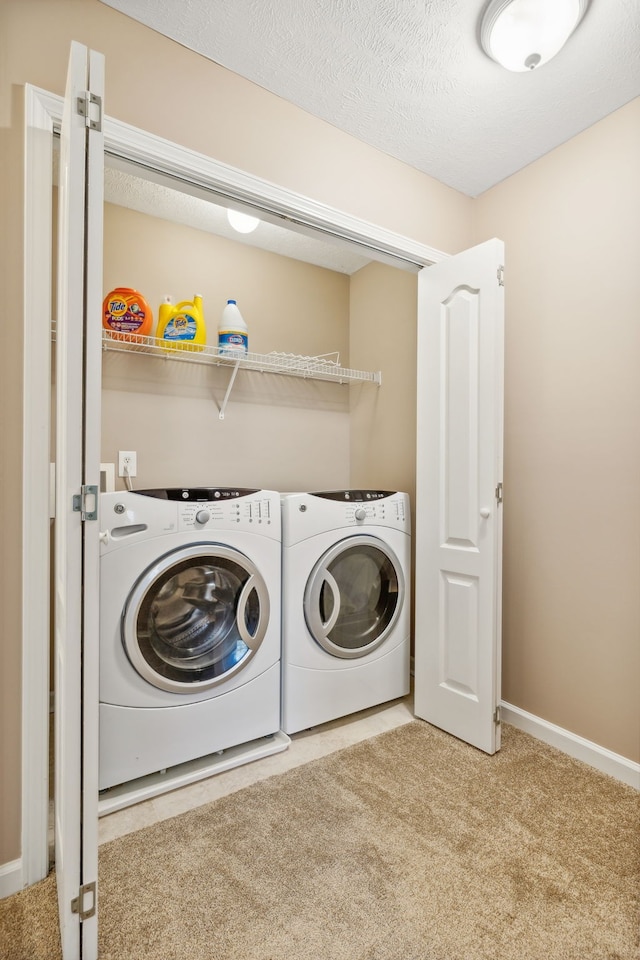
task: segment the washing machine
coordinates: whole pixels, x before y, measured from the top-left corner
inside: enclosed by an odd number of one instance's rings
[[[322,492],[282,494],[282,538],[283,564],[282,731],[293,733],[408,694],[410,679],[410,579],[411,545],[409,497],[406,493],[374,490],[336,490]]]
[[[99,784],[100,790],[276,733],[280,726],[281,495],[269,490],[218,488],[160,488],[100,495],[100,629]]]

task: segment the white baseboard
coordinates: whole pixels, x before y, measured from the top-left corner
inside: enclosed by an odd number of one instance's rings
[[[23,881],[22,860],[18,859],[0,865],[0,900],[20,891],[23,887]]]
[[[640,764],[626,758],[508,703],[502,701],[501,706],[502,719],[536,738],[640,791]]]

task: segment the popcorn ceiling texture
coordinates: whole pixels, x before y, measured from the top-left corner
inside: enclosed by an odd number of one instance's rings
[[[485,0],[322,0],[106,0],[101,1],[111,6],[348,133],[471,197],[478,195],[599,120],[640,94],[640,7],[635,0],[592,0],[582,23],[559,56],[533,73],[512,74],[491,61],[478,46],[479,21]]]
[[[280,255],[310,263],[338,272],[350,275],[370,262],[370,258],[355,251],[345,243],[340,244],[294,231],[290,226],[279,226],[262,220],[259,231],[243,235],[234,230],[227,221],[225,206],[190,195],[184,191],[147,180],[140,176],[107,167],[105,169],[105,201],[223,237],[238,243],[260,247]]]

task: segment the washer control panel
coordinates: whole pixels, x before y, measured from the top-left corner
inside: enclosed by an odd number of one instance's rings
[[[265,492],[258,492],[249,497],[223,498],[195,502],[189,501],[178,504],[179,529],[201,531],[220,526],[253,529],[262,526],[270,526],[276,519],[278,500]]]
[[[276,541],[281,540],[281,512],[280,493],[270,490],[244,490],[237,488],[172,488],[149,491],[122,491],[99,494],[101,553],[110,552],[137,541],[177,534],[189,535],[196,540],[217,540],[236,532],[258,535]]]
[[[135,493],[139,496],[143,496],[155,499],[173,501],[180,503],[206,503],[210,501],[223,502],[231,500],[236,500],[260,493],[260,489],[250,488],[212,487],[196,487],[190,488],[179,487],[175,488],[159,488],[136,490]]]

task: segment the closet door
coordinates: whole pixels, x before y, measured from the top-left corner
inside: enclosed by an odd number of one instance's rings
[[[99,449],[101,349],[103,153],[101,110],[104,81],[104,58],[74,42],[71,48],[61,135],[59,196],[58,291],[56,326],[56,503],[55,540],[55,857],[63,960],[94,960],[97,956],[98,644],[98,613],[99,561],[97,511],[100,454]]]
[[[503,284],[504,245],[495,239],[425,269],[419,275],[418,331],[418,373],[415,607],[415,714],[492,755],[500,746],[499,704],[500,694],[502,522],[503,360],[504,297]]]

